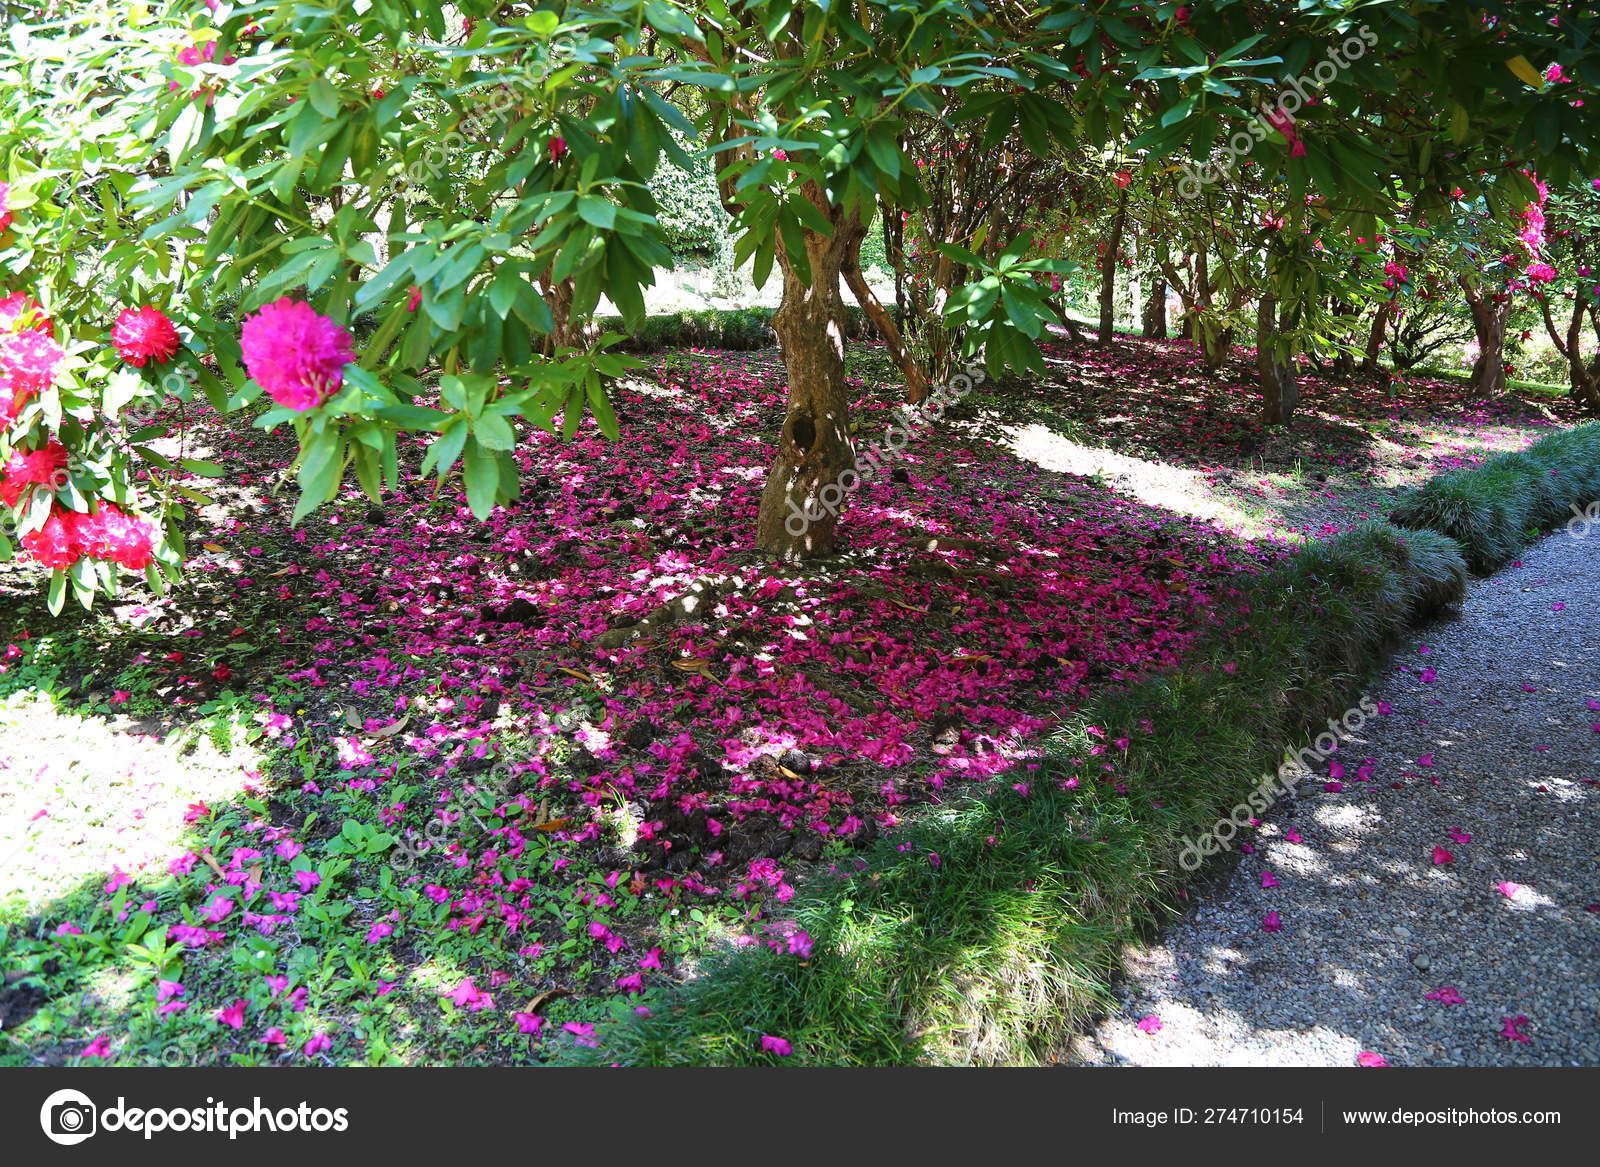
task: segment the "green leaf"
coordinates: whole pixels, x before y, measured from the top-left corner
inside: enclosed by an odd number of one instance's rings
[[[620,440],[620,426],[603,386],[596,380],[589,384],[587,394],[591,411],[602,433],[612,441]]]
[[[491,450],[499,451],[512,449],[516,441],[515,431],[502,415],[490,413],[479,415],[474,421],[472,427],[472,436],[479,445]]]
[[[342,106],[338,91],[324,78],[318,77],[312,81],[308,91],[308,97],[313,108],[327,118],[335,118],[339,116]]]
[[[608,200],[597,196],[584,195],[579,197],[577,207],[579,216],[594,227],[603,230],[610,230],[615,227],[617,207]]]
[[[500,472],[496,455],[474,441],[466,446],[463,468],[463,475],[469,507],[480,521],[488,521],[496,504],[500,480]]]

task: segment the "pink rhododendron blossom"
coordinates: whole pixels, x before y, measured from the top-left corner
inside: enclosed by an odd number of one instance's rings
[[[54,337],[54,324],[44,313],[42,305],[26,293],[17,292],[0,298],[0,333],[13,333],[28,329],[41,332],[48,336]]]
[[[573,1035],[576,1044],[587,1047],[594,1048],[599,1044],[594,1035],[595,1028],[593,1023],[567,1022],[562,1027],[564,1031]]]
[[[242,358],[248,372],[278,405],[301,412],[317,407],[334,394],[342,383],[344,367],[354,359],[351,334],[331,319],[320,315],[307,303],[285,297],[264,306],[244,322],[241,339]]]
[[[468,977],[463,979],[460,983],[449,995],[454,1004],[468,1011],[479,1011],[492,1007],[493,1001],[490,995],[477,988],[472,979]]]
[[[788,1040],[777,1036],[762,1034],[760,1040],[760,1045],[763,1052],[771,1053],[777,1056],[783,1057],[792,1056],[792,1045]]]
[[[99,1034],[84,1049],[81,1056],[103,1059],[111,1058],[110,1040],[107,1034]]]
[[[68,453],[59,441],[51,438],[43,449],[30,451],[17,447],[5,465],[0,482],[0,504],[15,508],[34,485],[43,486],[52,491],[60,489],[67,482]]]
[[[48,333],[34,329],[0,333],[0,421],[14,420],[37,394],[53,385],[59,366],[65,355],[64,350]]]

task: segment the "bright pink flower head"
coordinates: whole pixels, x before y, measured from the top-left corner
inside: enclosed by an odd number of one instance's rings
[[[42,306],[28,294],[17,292],[0,299],[0,333],[18,332],[24,329],[23,319],[26,315],[31,321],[24,327],[54,336],[54,323],[45,315]]]
[[[553,136],[549,139],[548,148],[552,163],[559,163],[570,150],[564,138],[557,136]]]
[[[1117,171],[1114,177],[1114,181],[1119,188],[1125,188],[1129,186],[1133,177],[1130,171],[1125,169]]]
[[[101,1034],[96,1036],[82,1052],[82,1056],[106,1059],[112,1056],[109,1035]]]
[[[1537,282],[1546,283],[1553,281],[1557,274],[1554,268],[1547,263],[1540,262],[1529,265],[1525,272],[1529,279]]]
[[[9,209],[9,184],[0,181],[0,231],[6,230],[12,221],[12,216]]]
[[[134,309],[126,309],[120,313],[111,331],[112,343],[124,361],[131,365],[141,368],[152,358],[159,364],[164,364],[176,354],[180,341],[176,328],[162,312],[150,305]]]
[[[65,354],[63,349],[46,333],[30,329],[16,333],[0,333],[0,421],[14,420],[35,394],[53,384],[58,367]]]
[[[241,340],[243,359],[248,372],[280,406],[300,412],[317,407],[333,395],[341,385],[344,366],[353,360],[352,339],[348,332],[331,319],[315,312],[309,304],[286,297],[262,307],[259,313],[244,322]]]
[[[202,46],[192,45],[180,50],[177,58],[180,64],[187,66],[194,66],[206,62],[215,61],[217,46],[215,40],[206,40]]]
[[[792,1056],[792,1044],[785,1038],[769,1035],[762,1035],[760,1041],[761,1049],[765,1052],[769,1052],[781,1057]]]

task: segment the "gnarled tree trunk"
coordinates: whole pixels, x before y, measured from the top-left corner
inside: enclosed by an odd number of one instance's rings
[[[1387,337],[1388,327],[1396,309],[1396,301],[1392,299],[1379,306],[1370,331],[1361,369],[1364,374],[1375,375],[1380,371],[1380,357]]]
[[[788,379],[788,403],[777,452],[760,504],[756,543],[761,550],[780,559],[791,560],[830,555],[834,550],[837,519],[855,483],[855,456],[848,430],[848,397],[844,381],[843,303],[840,282],[854,228],[841,222],[831,237],[805,231],[805,244],[810,267],[810,280],[801,277],[780,244],[779,259],[784,283],[781,303],[771,322],[779,338]]]
[[[918,404],[927,398],[930,388],[929,377],[908,346],[896,321],[878,299],[859,268],[859,257],[865,230],[858,228],[853,233],[853,238],[845,239],[845,256],[841,273],[857,301],[884,339],[887,351],[900,369],[905,380],[907,403]]]
[[[1596,337],[1600,342],[1600,309],[1591,301],[1576,296],[1565,334],[1558,330],[1546,296],[1536,295],[1548,336],[1557,350],[1567,362],[1571,398],[1588,412],[1600,414],[1600,350],[1586,362],[1583,350],[1584,327],[1586,316],[1593,325]]]
[[[1483,293],[1469,278],[1462,276],[1460,282],[1472,317],[1479,354],[1472,371],[1470,387],[1476,398],[1489,398],[1502,395],[1506,388],[1504,345],[1510,309],[1510,296],[1505,294],[1497,300],[1493,294]]]

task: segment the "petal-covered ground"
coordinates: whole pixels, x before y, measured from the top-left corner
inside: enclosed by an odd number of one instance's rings
[[[0,567],[0,586],[22,597],[0,629],[13,676],[95,710],[136,713],[141,731],[230,726],[270,761],[217,783],[226,804],[190,806],[188,844],[141,872],[114,873],[118,857],[151,850],[116,844],[83,888],[94,917],[51,914],[57,886],[15,890],[30,933],[81,969],[164,926],[166,943],[145,971],[70,1015],[41,1011],[52,1034],[127,1022],[118,1001],[141,1001],[140,1042],[163,1040],[192,1001],[218,1020],[183,1046],[191,1059],[332,1056],[340,1060],[506,1060],[538,1036],[553,991],[621,1008],[674,967],[674,923],[719,903],[732,932],[804,956],[809,942],[781,924],[795,860],[836,864],[918,802],[991,781],[1022,782],[1051,721],[1092,690],[1170,667],[1211,621],[1234,619],[1237,577],[1277,558],[1307,507],[1324,507],[1330,529],[1378,508],[1394,483],[1528,439],[1555,419],[1542,405],[1464,405],[1452,386],[1409,387],[1400,403],[1372,390],[1308,384],[1305,424],[1286,435],[1263,431],[1243,373],[1206,374],[1181,343],[1127,343],[1110,352],[1054,346],[1050,382],[986,384],[851,500],[836,559],[800,567],[772,565],[753,549],[754,520],[783,396],[776,353],[675,352],[615,396],[625,436],[613,444],[587,426],[572,443],[534,431],[520,446],[524,499],[477,523],[455,485],[414,484],[376,505],[354,493],[291,529],[293,439],[191,411],[185,451],[222,461],[229,473],[189,531],[190,578],[168,599],[135,598],[87,627],[42,617],[29,569]],[[853,357],[859,436],[881,433],[897,402],[880,352],[865,347]],[[72,843],[10,788],[19,836],[0,840],[34,855]],[[1133,726],[1107,728],[1106,767],[1138,737]],[[575,1042],[600,1013],[564,1002]],[[146,999],[139,977],[187,986]],[[372,1019],[393,1008],[411,1021],[387,1028]],[[508,992],[527,997],[513,1025]],[[32,764],[0,771],[12,786]]]

